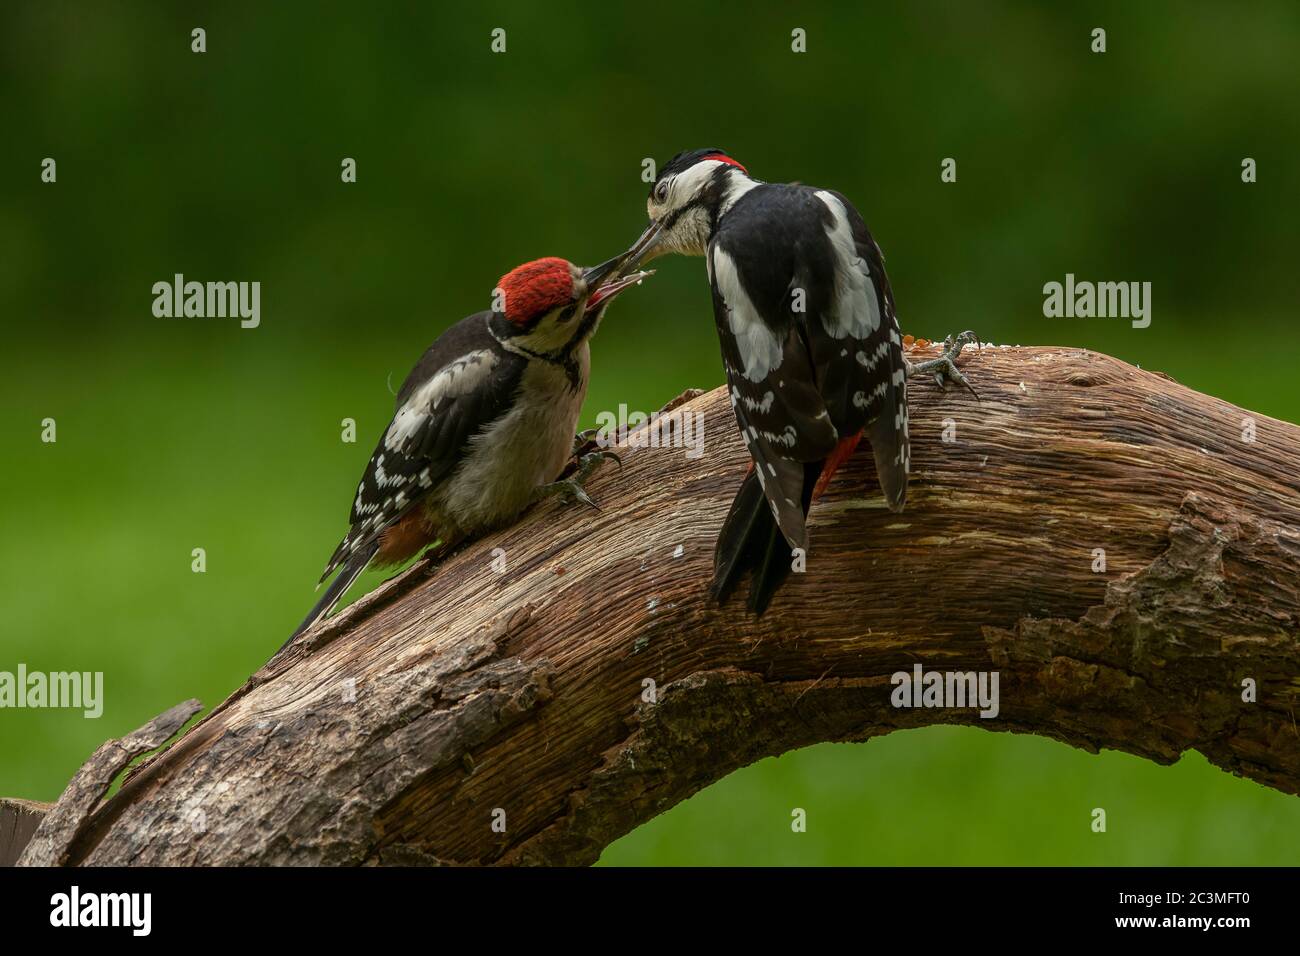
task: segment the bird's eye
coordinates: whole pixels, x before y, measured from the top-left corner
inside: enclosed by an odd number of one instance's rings
[[[566,323],[572,319],[576,312],[576,303],[570,305],[563,310],[558,318],[558,323]]]
[[[655,192],[656,202],[663,203],[667,199],[670,180],[666,179],[660,182],[656,187]]]

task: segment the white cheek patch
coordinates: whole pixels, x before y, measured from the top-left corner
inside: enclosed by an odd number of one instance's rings
[[[843,204],[830,192],[820,191],[815,194],[827,207],[833,216],[833,224],[827,231],[836,260],[836,284],[834,302],[830,314],[823,314],[822,320],[828,334],[835,338],[851,337],[862,340],[880,327],[880,306],[867,262],[859,255]]]
[[[746,293],[740,281],[735,263],[727,253],[715,246],[710,255],[716,285],[726,307],[728,327],[735,338],[744,369],[744,376],[751,381],[759,382],[782,363],[783,357],[782,343],[773,331],[767,327]]]
[[[425,421],[436,412],[440,403],[468,393],[489,375],[498,360],[492,352],[485,350],[476,350],[447,365],[412,395],[396,414],[385,435],[384,447],[391,451],[402,451],[414,435],[418,433]]]
[[[705,160],[699,162],[673,177],[670,183],[666,206],[669,211],[685,204],[690,201],[718,167],[724,165],[720,160]]]
[[[731,166],[719,160],[702,160],[669,179],[666,198],[658,208],[659,216],[655,215],[656,205],[653,200],[646,204],[651,219],[667,220],[675,216],[670,227],[663,232],[660,239],[661,250],[687,255],[703,255],[711,234],[711,216],[702,206],[687,208],[705,188],[719,168]],[[760,184],[744,175],[725,177],[724,191],[719,200],[717,215],[725,215],[738,199]]]

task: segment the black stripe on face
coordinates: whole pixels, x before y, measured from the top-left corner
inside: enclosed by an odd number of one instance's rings
[[[693,201],[671,212],[663,221],[663,225],[661,231],[661,235],[670,232],[683,215],[695,208],[699,203],[698,199]]]
[[[566,352],[572,353],[575,348],[590,337],[592,330],[604,311],[607,303],[601,303],[593,310],[584,310],[584,314],[580,323],[576,328],[566,347]]]
[[[500,320],[492,325],[499,337],[506,339],[529,335],[536,330],[542,320],[551,310],[542,310],[528,316],[522,323],[511,319],[502,313],[494,312],[493,316]]]
[[[708,217],[709,231],[710,235],[717,229],[724,190],[726,176],[730,167],[722,165],[709,177],[693,198],[683,205],[672,211],[661,220],[662,224],[660,235],[666,237],[683,217],[697,210],[704,210]]]

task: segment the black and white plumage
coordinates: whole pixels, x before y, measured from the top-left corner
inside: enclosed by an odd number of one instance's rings
[[[760,183],[720,149],[681,153],[664,166],[651,190],[647,207],[658,238],[637,243],[643,257],[672,252],[705,256],[727,381],[738,425],[754,466],[736,498],[721,533],[715,557],[714,593],[723,598],[746,568],[755,570],[749,605],[760,613],[791,568],[791,549],[808,549],[806,517],[811,501],[865,433],[871,445],[886,502],[894,510],[903,508],[910,465],[905,365],[901,337],[882,254],[856,209],[841,193],[801,185]]]
[[[613,297],[649,273],[622,274],[622,258],[585,271],[561,259],[540,259],[511,271],[498,285],[502,309],[473,314],[452,326],[424,353],[397,393],[395,413],[372,454],[352,502],[349,529],[328,562],[321,582],[338,573],[289,641],[329,612],[367,566],[401,563],[435,540],[449,546],[511,521],[532,501],[537,489],[556,480],[569,460],[590,371],[589,341]]]
[[[378,533],[396,522],[459,465],[470,441],[504,412],[517,389],[527,360],[520,353],[507,351],[490,330],[492,312],[479,312],[452,326],[426,351],[399,390],[393,418],[372,455],[356,491],[349,519],[350,529],[332,555],[321,578],[322,582]]]

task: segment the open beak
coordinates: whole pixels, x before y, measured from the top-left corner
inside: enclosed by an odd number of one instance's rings
[[[652,221],[630,249],[621,257],[624,261],[622,267],[625,271],[636,268],[647,259],[657,243],[662,225],[662,220]]]
[[[622,291],[641,282],[645,278],[652,274],[654,270],[635,271],[659,236],[660,223],[651,224],[633,246],[622,254],[584,271],[583,277],[589,293],[586,309],[589,312],[609,301]]]
[[[624,290],[638,284],[645,278],[653,274],[654,270],[643,270],[624,275],[616,274],[614,278],[608,278],[596,286],[595,290],[590,292],[586,306],[586,312],[591,312],[607,303]],[[607,267],[607,263],[592,269],[589,273]]]
[[[584,271],[583,277],[589,290],[596,291],[606,282],[621,279],[637,268],[646,257],[658,237],[661,224],[657,222],[652,222],[633,246],[622,254]]]
[[[584,270],[583,277],[586,287],[592,295],[599,290],[601,285],[612,278],[617,278],[627,255],[623,254],[598,265]]]

